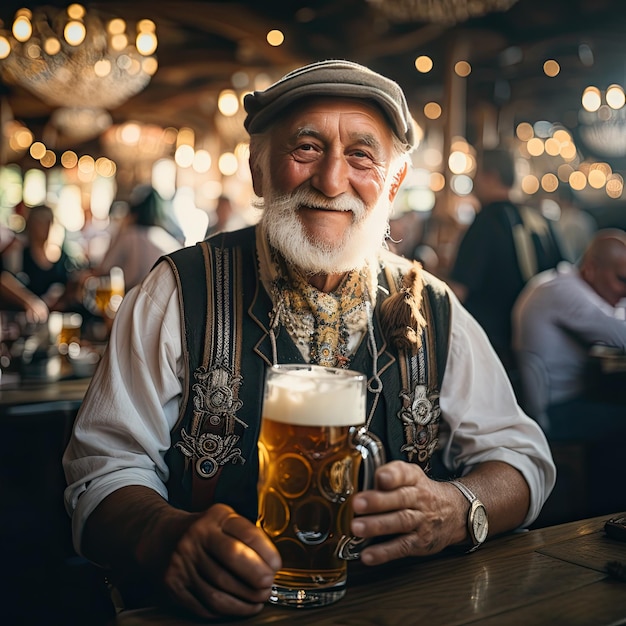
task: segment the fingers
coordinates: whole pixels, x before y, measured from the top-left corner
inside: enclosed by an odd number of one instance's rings
[[[38,298],[36,298],[29,302],[25,306],[25,313],[27,321],[34,323],[43,323],[47,321],[49,314],[49,310],[46,304]]]
[[[419,484],[420,482],[429,480],[423,471],[417,464],[400,461],[391,461],[378,469],[376,473],[376,486],[378,490],[389,491],[405,486],[413,486]]]
[[[262,558],[272,571],[273,575],[282,565],[281,559],[277,549],[267,535],[267,534],[246,519],[235,514],[228,516],[224,522],[223,528],[225,533],[247,545],[254,553]]]
[[[428,478],[419,466],[401,461],[393,461],[380,468],[376,474],[376,489],[355,494],[353,501],[354,518],[351,523],[351,532],[357,536],[368,538],[378,538],[382,540],[363,549],[361,559],[364,564],[373,565],[408,556],[421,556],[431,554],[444,548],[447,535],[444,529],[444,521],[447,509],[442,499],[442,491],[438,483]]]
[[[352,523],[351,530],[355,535],[368,538],[412,532],[422,524],[424,520],[424,516],[421,511],[413,509],[400,509],[385,514],[375,515],[371,515],[355,518]]]
[[[281,560],[276,549],[263,531],[225,505],[215,505],[193,524],[177,545],[164,578],[166,588],[177,603],[203,617],[234,615],[248,616],[259,612],[269,597],[275,573],[281,567]]]
[[[165,578],[165,584],[174,600],[180,605],[203,617],[215,617],[233,615],[247,616],[255,614],[262,610],[264,603],[269,597],[271,582],[267,588],[254,590],[235,578],[218,563],[208,555],[203,555],[196,565],[180,554],[175,554]]]
[[[357,493],[353,500],[353,510],[356,515],[363,515],[414,507],[421,485],[426,486],[430,481],[425,475],[422,469],[415,465],[400,461],[393,461],[378,469],[375,476],[376,489]]]
[[[393,560],[410,556],[424,556],[435,553],[441,550],[444,546],[439,547],[435,536],[430,533],[411,532],[413,533],[403,534],[384,542],[368,546],[361,554],[361,561],[367,565],[379,565]]]

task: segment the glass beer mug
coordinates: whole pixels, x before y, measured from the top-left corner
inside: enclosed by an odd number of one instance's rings
[[[282,558],[283,566],[275,577],[270,603],[300,608],[326,605],[345,596],[347,577],[347,561],[358,557],[365,540],[351,536],[349,528],[352,517],[351,499],[357,489],[361,464],[362,489],[372,488],[375,469],[384,463],[384,450],[381,443],[365,429],[366,401],[366,376],[355,371],[304,364],[296,365],[276,365],[268,369],[265,386],[261,430],[259,440],[259,514],[257,523],[273,541]]]
[[[119,267],[112,267],[109,274],[101,276],[92,276],[87,279],[85,283],[84,303],[87,309],[94,313],[99,315],[106,319],[113,320],[125,294],[125,283],[123,270]]]

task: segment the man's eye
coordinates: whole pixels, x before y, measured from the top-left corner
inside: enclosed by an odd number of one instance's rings
[[[372,156],[367,152],[363,150],[354,150],[351,154],[352,157],[359,159],[367,159],[372,160]]]

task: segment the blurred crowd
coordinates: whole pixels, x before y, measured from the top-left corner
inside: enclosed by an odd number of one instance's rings
[[[166,200],[150,185],[141,185],[134,189],[128,200],[116,200],[111,207],[108,228],[96,232],[88,221],[78,237],[69,237],[55,217],[53,209],[46,205],[28,207],[23,204],[16,209],[23,218],[23,229],[16,231],[5,225],[0,225],[0,311],[22,313],[27,324],[45,324],[53,311],[81,313],[88,322],[92,318],[101,318],[103,314],[96,305],[93,286],[96,278],[104,279],[110,276],[112,271],[123,278],[123,291],[126,292],[139,283],[159,258],[185,245],[185,235],[170,202]],[[220,196],[208,218],[210,225],[206,232],[198,233],[198,240],[217,232],[245,225],[245,221],[227,196]]]
[[[509,151],[496,149],[482,153],[474,180],[473,200],[477,201],[475,217],[464,225],[448,216],[432,218],[414,211],[397,216],[391,223],[391,246],[401,254],[421,262],[425,268],[447,281],[458,298],[479,322],[506,370],[522,408],[542,426],[550,442],[583,443],[590,468],[588,474],[600,512],[624,505],[603,487],[605,476],[621,472],[621,446],[626,434],[626,398],[623,391],[624,375],[608,375],[602,358],[626,365],[626,232],[615,223],[599,224],[593,211],[582,208],[567,185],[541,204],[514,201],[516,177],[513,159]]]

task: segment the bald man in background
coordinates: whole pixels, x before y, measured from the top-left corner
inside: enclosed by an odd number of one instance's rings
[[[556,445],[567,451],[558,466],[564,490],[575,489],[581,516],[603,515],[626,508],[626,494],[617,477],[624,474],[624,443],[626,435],[626,397],[613,376],[607,376],[590,357],[591,346],[600,344],[626,353],[626,325],[624,305],[626,301],[626,232],[616,229],[599,230],[586,249],[578,266],[560,263],[557,270],[549,270],[534,277],[523,290],[513,308],[513,342],[522,384],[522,406],[544,429],[552,448]],[[575,472],[579,458],[583,476]]]
[[[602,401],[588,395],[587,369],[590,347],[597,344],[618,348],[626,352],[626,324],[623,305],[626,298],[626,232],[619,229],[604,229],[597,232],[587,248],[578,266],[561,264],[557,270],[548,270],[534,277],[522,291],[514,306],[512,319],[514,332],[513,344],[519,362],[525,397],[537,405],[537,386],[529,382],[539,369],[546,375],[547,391],[543,405],[534,410],[535,418],[541,412],[550,437],[554,439],[602,437],[626,433],[626,403]]]

